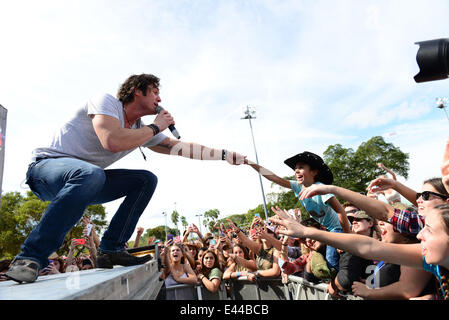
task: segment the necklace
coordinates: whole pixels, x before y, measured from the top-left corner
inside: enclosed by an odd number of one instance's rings
[[[132,129],[132,127],[128,119],[127,114],[125,108],[123,108],[123,111],[127,122],[130,128],[128,129]],[[139,149],[145,161],[146,161],[146,157],[142,150],[140,146],[138,146]]]

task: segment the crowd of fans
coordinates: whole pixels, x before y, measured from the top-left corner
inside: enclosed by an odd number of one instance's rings
[[[216,225],[216,235],[209,233],[203,236],[195,225],[191,225],[182,239],[175,243],[171,240],[161,245],[166,263],[163,276],[167,288],[179,284],[193,283],[202,284],[211,292],[217,292],[221,281],[241,279],[253,282],[257,279],[278,278],[287,283],[290,275],[301,277],[314,284],[325,283],[329,294],[337,298],[344,297],[350,294],[365,299],[412,299],[419,300],[448,299],[447,272],[445,265],[429,265],[437,268],[438,272],[430,272],[430,268],[414,265],[410,262],[394,263],[386,259],[372,259],[376,256],[375,243],[379,244],[404,245],[418,246],[423,240],[419,233],[425,226],[424,220],[428,213],[435,209],[444,210],[449,201],[449,142],[445,162],[442,167],[442,177],[425,180],[420,193],[398,182],[393,172],[379,162],[379,166],[392,176],[381,176],[371,182],[364,195],[341,188],[338,197],[346,201],[342,206],[344,211],[337,219],[347,219],[349,232],[342,230],[334,233],[356,235],[357,241],[344,240],[345,245],[337,246],[338,264],[329,262],[328,246],[333,238],[339,239],[340,235],[325,237],[322,232],[331,234],[329,227],[318,222],[317,215],[313,213],[305,219],[295,210],[272,209],[277,214],[266,222],[256,215],[250,227],[242,230],[228,219],[226,229],[223,224]],[[175,282],[170,276],[174,272],[168,258],[173,246],[180,248],[178,252],[189,267]],[[312,182],[296,194],[300,200],[329,193],[323,184]],[[294,237],[303,233],[303,226],[321,230],[320,237]],[[370,239],[370,249],[365,253],[358,239]],[[186,240],[190,233],[197,234],[197,240]],[[303,225],[299,230],[294,227],[294,222]],[[445,251],[441,261],[445,261],[449,258]],[[275,181],[274,174],[270,173],[270,180]],[[449,233],[449,225],[446,225],[446,237]],[[262,166],[252,166],[259,171]],[[391,215],[384,215],[386,209]],[[347,245],[348,250],[341,250]]]
[[[325,283],[329,294],[338,298],[349,294],[366,299],[447,299],[447,271],[442,262],[436,277],[429,269],[418,268],[407,261],[403,264],[393,263],[387,259],[375,259],[375,244],[396,245],[414,245],[422,243],[424,237],[418,235],[425,226],[425,219],[436,207],[445,209],[449,201],[449,142],[442,168],[442,177],[425,180],[419,193],[399,182],[393,172],[383,165],[378,165],[393,177],[382,176],[372,181],[364,195],[331,185],[336,192],[326,199],[333,199],[337,196],[347,202],[334,206],[338,212],[338,220],[343,227],[336,231],[331,231],[327,222],[322,224],[314,212],[307,217],[302,216],[298,209],[288,211],[275,208],[275,217],[265,221],[256,214],[250,226],[242,229],[229,219],[224,223],[217,223],[214,230],[203,235],[195,224],[191,224],[182,236],[163,242],[152,237],[145,245],[158,244],[163,269],[161,275],[166,289],[181,284],[191,285],[177,289],[176,299],[194,299],[193,285],[201,285],[213,294],[222,288],[228,288],[229,281],[240,279],[252,282],[266,278],[282,279],[286,283],[290,276],[298,276],[314,284]],[[99,240],[91,221],[85,217],[83,239],[72,239],[68,256],[59,256],[55,253],[49,257],[51,263],[40,271],[40,275],[46,275],[85,270],[96,268],[96,256]],[[314,196],[328,194],[328,184],[316,184],[313,179],[305,188],[294,191],[300,200]],[[334,248],[338,256],[337,263],[329,260],[329,243],[336,244],[341,237],[341,245]],[[143,229],[138,227],[134,247],[139,247]],[[312,228],[321,232],[308,232],[319,236],[301,237],[293,235],[304,234]],[[307,173],[296,165],[295,172],[301,171],[297,179],[306,179]],[[0,276],[8,267],[8,259],[0,262]],[[174,299],[173,291],[166,290],[166,299]],[[370,249],[364,251],[360,248],[365,242],[370,244]],[[354,241],[344,238],[344,234],[352,234]],[[323,233],[335,233],[335,236],[326,237]],[[447,260],[447,251],[440,260]],[[397,247],[399,254],[403,247]],[[0,280],[8,280],[1,275]],[[303,227],[294,226],[295,222]]]

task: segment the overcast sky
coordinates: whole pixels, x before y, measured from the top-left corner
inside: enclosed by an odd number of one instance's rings
[[[32,149],[46,145],[54,131],[91,96],[101,92],[115,95],[121,83],[131,74],[152,73],[160,77],[162,105],[174,115],[182,140],[237,151],[256,161],[248,120],[241,120],[244,106],[254,106],[257,111],[253,126],[259,163],[281,176],[292,175],[292,170],[282,163],[286,158],[306,150],[322,155],[328,146],[339,143],[355,149],[373,136],[380,135],[410,155],[409,179],[398,178],[414,189],[420,189],[424,179],[439,175],[449,123],[443,110],[436,108],[435,98],[449,96],[449,80],[416,84],[413,77],[419,70],[416,61],[417,41],[449,37],[449,3],[445,1],[296,1],[268,0],[184,1],[180,0],[142,1],[42,1],[0,1],[0,104],[8,109],[3,187],[3,192],[29,190],[23,183]],[[110,167],[148,169],[158,175],[159,183],[153,198],[139,221],[139,226],[151,228],[164,224],[163,211],[170,213],[175,209],[190,222],[199,223],[195,215],[211,209],[219,209],[222,217],[238,213],[245,213],[263,202],[257,173],[248,166],[232,166],[224,162],[205,162],[156,154],[147,149],[145,163],[138,149]],[[105,204],[109,220],[120,204],[120,200]],[[276,191],[268,181],[264,180],[265,193]],[[145,117],[144,121],[151,122],[154,117]]]

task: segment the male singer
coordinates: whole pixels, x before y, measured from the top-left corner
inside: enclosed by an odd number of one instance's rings
[[[185,142],[165,136],[162,132],[168,127],[175,124],[174,119],[168,111],[157,108],[161,100],[159,93],[159,78],[150,74],[132,75],[123,83],[118,92],[117,99],[108,94],[91,99],[54,135],[50,143],[46,147],[33,150],[31,163],[26,175],[28,184],[33,193],[43,201],[51,201],[41,220],[22,245],[20,254],[16,256],[6,275],[17,282],[32,282],[36,280],[39,270],[49,265],[48,256],[62,245],[65,235],[81,218],[87,206],[107,202],[125,197],[110,223],[101,240],[98,250],[97,268],[111,268],[115,265],[129,266],[143,263],[149,260],[150,256],[136,257],[125,252],[125,243],[131,236],[141,215],[153,195],[158,179],[151,171],[120,169],[104,169],[140,146],[144,146],[156,152],[202,160],[224,160],[234,165],[243,164],[245,157],[239,154],[220,149],[212,149],[198,144]],[[154,122],[148,126],[142,123],[141,116],[156,115]]]

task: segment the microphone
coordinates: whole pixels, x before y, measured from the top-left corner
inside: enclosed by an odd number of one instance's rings
[[[178,139],[180,139],[180,136],[177,130],[174,125],[169,125],[169,128],[172,134]],[[158,114],[163,110],[165,110],[160,106],[158,105],[156,109],[156,113]]]

